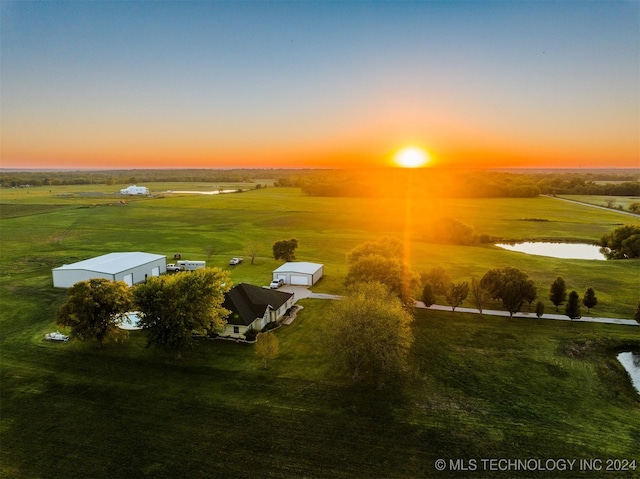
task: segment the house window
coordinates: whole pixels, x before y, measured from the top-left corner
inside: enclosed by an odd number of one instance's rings
[[[235,333],[233,334],[239,334],[239,326],[234,326],[233,332]]]

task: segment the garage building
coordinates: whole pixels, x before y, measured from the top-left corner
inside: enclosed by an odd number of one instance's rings
[[[80,281],[96,278],[103,278],[115,281],[123,281],[129,285],[142,282],[148,277],[166,273],[166,257],[161,255],[139,252],[118,252],[103,255],[52,269],[54,287],[68,288]]]
[[[311,286],[317,283],[323,275],[323,264],[312,263],[308,262],[288,262],[273,271],[273,280],[283,279],[285,284],[296,285],[302,285]]]

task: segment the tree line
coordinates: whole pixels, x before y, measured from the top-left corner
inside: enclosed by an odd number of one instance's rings
[[[296,173],[304,173],[305,170],[281,169],[164,169],[160,170],[148,169],[138,169],[134,170],[58,171],[0,171],[0,186],[7,188],[27,186],[82,185],[96,184],[119,185],[160,182],[201,182],[224,183],[252,183],[256,179],[276,179]]]
[[[0,187],[7,187],[99,184],[116,185],[161,182],[251,183],[258,179],[274,179],[274,186],[297,187],[310,196],[348,196],[359,197],[404,195],[408,192],[406,178],[409,174],[414,178],[413,185],[417,194],[464,197],[534,197],[540,194],[569,195],[640,196],[640,184],[637,171],[618,172],[606,170],[582,173],[557,171],[553,172],[488,171],[459,172],[434,168],[408,170],[387,168],[367,171],[346,170],[282,169],[155,169],[76,171],[0,171]]]
[[[401,196],[428,196],[484,198],[491,197],[534,197],[541,194],[556,195],[585,195],[636,196],[640,195],[640,185],[637,172],[616,175],[591,173],[532,173],[492,171],[457,172],[455,171],[431,168],[410,171],[398,169],[372,170],[368,172],[339,170],[313,172],[303,175],[298,174],[278,180],[283,185],[300,187],[304,193],[313,196],[346,197]],[[604,179],[613,177],[617,180]]]

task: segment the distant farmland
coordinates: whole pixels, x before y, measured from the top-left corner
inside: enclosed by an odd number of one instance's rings
[[[0,190],[1,241],[0,282],[2,307],[0,317],[2,443],[0,477],[46,477],[462,477],[460,471],[437,471],[436,459],[524,458],[626,458],[638,460],[640,400],[614,356],[618,350],[640,350],[638,327],[500,318],[417,310],[411,374],[408,382],[374,392],[355,385],[332,369],[322,350],[318,331],[330,302],[307,299],[294,323],[277,331],[282,353],[266,371],[250,346],[220,341],[204,341],[177,363],[160,351],[145,349],[143,333],[133,332],[128,342],[97,350],[92,343],[45,344],[44,333],[57,329],[53,318],[66,293],[51,287],[51,267],[113,251],[144,251],[206,262],[227,269],[230,257],[241,256],[248,241],[262,245],[254,266],[246,262],[232,269],[233,283],[267,284],[279,263],[270,257],[273,241],[296,236],[300,243],[296,259],[324,263],[326,276],[312,290],[340,294],[346,273],[345,254],[359,243],[386,235],[407,241],[411,268],[416,274],[441,265],[455,281],[469,280],[495,267],[515,266],[532,276],[549,313],[554,309],[547,297],[550,284],[558,275],[581,294],[592,286],[600,300],[592,315],[631,318],[640,297],[639,260],[615,261],[564,260],[507,252],[485,242],[467,246],[430,242],[428,232],[436,218],[453,218],[472,227],[476,235],[508,239],[549,239],[594,242],[621,223],[640,224],[640,219],[547,198],[419,199],[408,205],[406,198],[325,198],[305,196],[296,188],[260,188],[237,194],[129,197],[123,205],[111,185],[75,185]],[[193,183],[147,183],[152,192],[194,188]],[[531,472],[478,471],[477,477],[531,477]],[[602,472],[563,471],[562,477],[602,477]],[[606,477],[640,477],[638,470],[608,473]]]

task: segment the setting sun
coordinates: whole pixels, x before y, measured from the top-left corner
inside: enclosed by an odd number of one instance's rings
[[[426,165],[430,160],[428,153],[423,149],[416,147],[406,147],[396,153],[394,157],[395,163],[404,168],[417,168]]]

